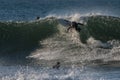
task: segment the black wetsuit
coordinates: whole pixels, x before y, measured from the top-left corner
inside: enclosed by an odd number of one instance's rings
[[[84,24],[73,22],[72,22],[70,26],[67,30],[68,32],[70,28],[75,28],[76,31],[80,32],[81,30],[80,26],[79,28],[78,25],[82,25]]]
[[[79,25],[79,24],[75,22],[72,22],[71,26],[74,28],[75,28],[76,31],[80,32],[81,30],[81,28],[77,26]]]

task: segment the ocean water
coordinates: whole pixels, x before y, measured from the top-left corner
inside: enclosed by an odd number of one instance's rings
[[[0,0],[0,80],[120,80],[120,71],[120,0]],[[69,26],[67,25],[72,21],[80,22],[84,24],[84,26],[81,26],[81,32],[77,32],[76,30],[72,29],[68,32],[66,31]],[[51,68],[57,63],[55,62],[60,62],[60,68],[58,69]],[[40,18],[39,20],[35,20],[38,15]]]

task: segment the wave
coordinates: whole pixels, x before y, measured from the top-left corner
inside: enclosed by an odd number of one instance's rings
[[[53,18],[52,17],[44,19],[38,21],[24,22],[0,22],[0,41],[1,43],[8,42],[15,42],[19,41],[27,43],[28,42],[32,42],[39,41],[51,35],[56,33],[57,31],[58,33],[58,27],[57,27],[59,23],[58,24],[57,18]],[[90,16],[92,17],[87,17],[87,25],[84,26],[85,29],[82,30],[80,34],[81,35],[81,39],[84,43],[85,40],[83,39],[87,36],[91,36],[94,37],[94,38],[99,40],[106,41],[114,39],[118,39],[119,41],[120,37],[119,33],[120,27],[120,18],[116,17],[106,16]]]
[[[57,31],[56,27],[55,27],[57,23],[53,20],[45,20],[47,19],[39,21],[27,22],[0,22],[0,41],[1,43],[12,42],[16,42],[29,43],[33,43],[37,41],[41,40],[53,34]]]
[[[57,22],[53,19],[52,20],[50,19],[46,19],[38,21],[21,22],[16,22],[18,21],[14,22],[15,21],[9,22],[0,22],[0,60],[1,64],[6,64],[4,65],[20,63],[24,64],[24,62],[26,63],[27,61],[28,64],[29,60],[28,61],[26,60],[26,56],[30,55],[30,53],[36,49],[41,47],[40,41],[46,38],[51,36],[57,32],[57,28],[56,26]]]
[[[120,18],[116,17],[106,16],[94,16],[90,17],[87,23],[87,27],[86,25],[88,31],[90,32],[88,33],[96,39],[100,40],[104,42],[106,41],[115,39],[120,40],[120,36],[119,33],[120,35],[119,29],[120,31],[120,25],[119,27],[120,23]]]
[[[80,57],[79,55],[83,55],[82,53],[84,53],[88,56],[88,55],[92,56],[95,54],[91,55],[88,52],[92,51],[88,48],[90,46],[87,44],[92,44],[92,46],[97,44],[98,47],[107,48],[108,48],[109,44],[106,43],[110,41],[111,40],[120,40],[120,31],[119,33],[120,27],[120,18],[116,17],[108,16],[103,16],[99,15],[97,16],[89,16],[80,18],[78,22],[84,21],[82,22],[86,23],[86,25],[82,27],[82,29],[80,33],[79,33],[74,30],[71,32],[67,33],[66,30],[68,26],[63,25],[57,20],[60,20],[56,17],[50,17],[43,19],[32,21],[24,22],[26,21],[20,22],[6,22],[0,22],[0,53],[1,57],[3,57],[7,58],[7,61],[12,60],[13,64],[15,60],[14,61],[15,57],[18,61],[20,63],[27,59],[32,58],[38,58],[41,60],[47,60],[47,62],[53,60],[59,59],[60,61],[65,59],[69,61],[67,61],[63,61],[68,63],[70,61],[73,60],[71,55],[74,54],[79,56]],[[86,57],[84,56],[83,58],[79,58],[79,59],[84,60],[88,57]],[[68,20],[72,20],[71,17],[69,18],[65,18]],[[94,48],[93,49],[96,53],[96,48]],[[80,46],[79,45],[84,47],[82,48],[77,46]],[[82,52],[81,54],[76,54],[80,52]],[[107,52],[108,51],[103,51],[103,53]],[[61,56],[62,53],[64,56]],[[77,58],[77,62],[79,61]],[[26,62],[30,62],[30,63],[32,62],[28,61]],[[84,51],[89,50],[86,52]],[[89,58],[92,59],[94,58]]]

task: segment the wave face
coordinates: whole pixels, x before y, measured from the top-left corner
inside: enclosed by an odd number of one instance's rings
[[[57,23],[54,19],[50,20],[49,19],[45,19],[45,20],[29,22],[0,22],[0,52],[1,58],[4,64],[4,61],[7,61],[9,63],[10,60],[11,62],[16,63],[13,61],[17,60],[16,61],[18,60],[18,62],[26,62],[24,61],[26,57],[27,56],[33,51],[37,48],[41,46],[40,45],[39,42],[44,39],[51,36],[57,32],[57,26],[56,28]]]
[[[104,42],[108,41],[109,40],[114,40],[112,39],[120,40],[120,36],[119,33],[120,35],[119,29],[120,31],[120,25],[119,27],[120,23],[120,18],[108,16],[92,16],[91,18],[90,16],[87,22],[87,26],[86,26],[88,34],[87,35],[88,37],[88,35],[93,37],[98,40],[100,40]],[[84,38],[85,36],[85,34],[83,34],[83,31],[82,33],[81,31],[82,36],[80,36]],[[83,43],[85,41],[83,38]],[[85,33],[87,32],[84,32],[84,33]]]
[[[47,65],[52,65],[54,62],[59,61],[63,62],[63,64],[68,65],[72,63],[78,64],[87,63],[87,64],[93,62],[91,63],[105,64],[110,61],[115,61],[119,60],[119,56],[115,56],[119,54],[120,38],[119,32],[120,26],[120,18],[116,17],[108,16],[89,16],[81,18],[79,19],[86,23],[86,25],[82,27],[82,29],[80,33],[76,32],[74,29],[71,31],[67,33],[66,30],[68,26],[63,25],[59,23],[59,19],[55,17],[50,17],[43,19],[35,21],[23,22],[0,22],[0,55],[2,63],[0,63],[6,65],[17,64],[27,64],[25,63],[32,64],[37,64],[46,65],[46,63],[48,63]],[[66,18],[70,20],[72,19],[68,18]]]
[[[57,25],[60,24],[57,20],[57,18],[47,18],[39,21],[23,22],[0,22],[0,42],[1,44],[17,42],[21,42],[25,44],[26,43],[32,43],[40,41],[54,34],[59,32]],[[108,16],[90,16],[92,17],[88,17],[87,22],[87,26],[86,24],[83,28],[82,26],[83,30],[80,33],[80,39],[84,41],[82,42],[86,41],[84,40],[85,36],[87,38],[92,36],[93,37],[96,39],[103,41],[113,40],[114,39],[119,40],[120,38],[119,32],[120,28],[120,18]]]
[[[3,44],[8,43],[13,43],[18,42],[16,43],[20,42],[25,44],[27,43],[31,44],[29,43],[33,43],[43,39],[53,34],[57,31],[56,27],[54,27],[58,24],[53,20],[51,21],[49,20],[41,20],[43,21],[29,22],[0,22],[0,42],[1,44],[5,43]]]
[[[94,39],[103,40],[101,41],[106,41],[115,39],[120,40],[120,36],[119,33],[120,35],[119,29],[120,31],[120,18],[107,16],[99,16],[97,17],[92,17],[88,20],[88,24],[87,28],[90,34],[94,37],[96,38]]]

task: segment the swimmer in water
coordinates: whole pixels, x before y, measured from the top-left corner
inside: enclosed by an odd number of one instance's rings
[[[59,69],[60,65],[60,62],[57,62],[53,67],[53,69]]]
[[[37,15],[36,20],[39,20],[41,18],[38,16]]]

